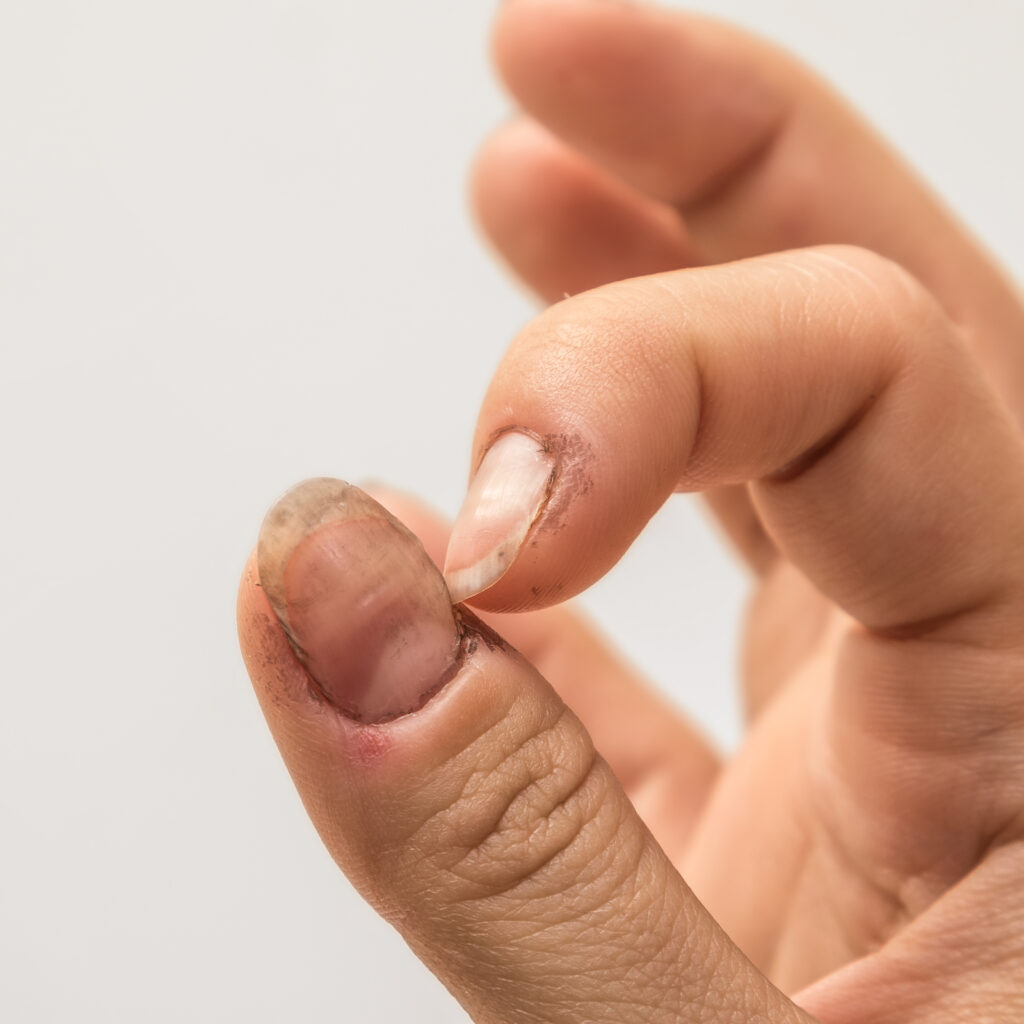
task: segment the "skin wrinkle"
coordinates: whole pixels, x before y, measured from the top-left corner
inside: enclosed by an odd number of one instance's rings
[[[621,887],[643,877],[647,861],[642,844],[633,844],[633,852],[623,854],[621,844],[598,843],[594,857],[584,858],[585,871],[569,871],[567,884],[540,897],[511,892],[489,899],[460,905],[472,914],[472,927],[490,940],[495,939],[494,928],[503,943],[513,940],[526,957],[560,955],[567,949],[576,949],[582,944],[592,943],[602,948],[615,942],[616,936],[625,935],[626,923],[622,912]],[[646,957],[647,942],[637,945],[634,937],[628,940],[636,957]],[[595,820],[584,827],[595,830],[600,823]]]
[[[486,753],[491,747],[489,737],[505,725],[508,708],[494,708],[494,721],[487,722],[469,737],[469,742],[465,748],[452,754],[431,769],[429,776],[417,778],[415,790],[418,794],[428,793],[432,789],[435,779],[445,780],[460,771],[460,762],[467,760],[473,762],[480,752]],[[436,817],[439,812],[430,811],[424,818],[390,838],[384,849],[380,851],[400,860],[405,848],[417,842],[420,835]],[[470,656],[464,663],[457,677],[447,685],[454,685],[457,681],[462,685],[471,685],[471,676],[477,670]],[[403,811],[419,807],[421,800],[402,797]],[[458,794],[454,797],[455,801],[461,800],[471,780],[467,778]],[[392,829],[400,820],[389,814],[384,817]],[[484,775],[492,768],[486,766],[473,774]],[[374,726],[362,726],[369,729]]]
[[[690,447],[687,464],[682,474],[682,487],[686,489],[699,489],[713,479],[718,484],[720,475],[714,454],[722,427],[713,413],[722,402],[728,402],[732,396],[723,394],[720,399],[707,383],[709,372],[700,359],[703,346],[690,343],[683,345],[692,356],[692,371],[697,378],[700,400],[699,426],[697,435]],[[821,274],[816,267],[819,261],[851,272],[858,280],[864,273],[850,261],[841,260],[828,251],[815,250],[798,257],[776,258],[781,265],[757,263],[747,264],[759,274],[778,276],[784,271],[809,276],[816,286],[820,284]],[[874,390],[874,395],[880,395],[892,378],[885,375]],[[891,266],[874,255],[858,251],[859,258]],[[711,446],[712,454],[710,460],[704,453],[706,444]],[[663,289],[668,288],[668,281],[659,281],[658,285]],[[811,450],[823,442],[818,438],[811,446]],[[842,275],[835,275],[838,282],[845,285]],[[788,460],[787,466],[807,455]],[[814,320],[820,319],[820,313],[815,311]]]
[[[697,926],[691,916],[679,912],[679,908],[671,907],[666,886],[652,885],[641,891],[635,888],[622,916],[623,923],[622,940],[625,947],[631,948],[630,934],[661,935],[664,939],[652,955],[634,965],[646,979],[650,989],[656,993],[660,987],[663,991],[662,1002],[669,1002],[674,996],[671,987],[664,986],[664,978],[677,970],[687,974],[698,974],[695,959],[704,956],[708,929]],[[633,985],[634,991],[648,987]]]
[[[551,1005],[550,976],[559,974],[559,963],[545,958],[540,974],[535,976],[529,967],[545,949],[555,953],[571,948],[574,952],[572,960],[565,962],[563,976],[570,986],[576,975],[572,965],[586,961],[587,939],[593,942],[593,949],[607,950],[609,943],[615,943],[617,934],[623,940],[615,947],[624,956],[632,956],[639,962],[645,956],[646,950],[638,950],[623,923],[616,906],[602,905],[598,912],[605,923],[594,922],[592,914],[581,918],[574,907],[570,918],[551,923],[540,920],[541,929],[531,931],[519,945],[519,951],[524,959],[516,959],[517,970],[509,971],[509,947],[503,941],[497,959],[499,964],[505,966],[492,973],[489,968],[491,962],[494,937],[488,933],[487,940],[473,947],[484,960],[488,975],[494,981],[494,974],[504,978],[514,994],[513,1002],[518,1006],[523,995],[531,1004],[530,989],[539,988],[537,1003],[545,1008],[540,1020],[578,1020],[575,1016],[554,1015],[547,1007]],[[596,986],[595,997],[599,1013],[595,1020],[646,1019],[642,1016],[632,1017],[643,1009],[635,1003],[626,1006],[630,1015],[626,1017],[608,1017],[600,1009],[617,1005],[614,995],[616,988],[624,991],[623,984],[614,971],[609,968],[596,971],[592,976]],[[520,905],[527,909],[531,902],[523,901]],[[548,936],[551,940],[545,945],[540,941]],[[613,922],[610,931],[607,922]]]
[[[560,680],[571,680],[577,673],[588,681],[584,688],[573,686],[562,696],[583,711],[584,720],[593,732],[596,726],[595,740],[602,746],[616,775],[636,803],[637,787],[662,774],[662,766],[669,766],[667,755],[659,746],[654,749],[654,761],[646,747],[643,752],[631,747],[622,748],[609,731],[614,728],[613,722],[586,721],[586,705],[580,706],[580,700],[600,700],[600,694],[608,692],[609,687],[624,687],[619,692],[620,700],[630,700],[630,707],[648,717],[655,713],[660,720],[665,716],[665,706],[658,698],[654,705],[646,703],[654,697],[632,672],[617,662],[611,662],[595,670],[588,658],[584,664],[580,663],[582,623],[566,621],[565,611],[545,615],[557,614],[560,627],[543,633],[543,643],[530,645],[530,659],[546,677],[552,680],[558,689]],[[703,762],[697,769],[707,771],[710,762]],[[625,679],[617,677],[619,671],[628,673]],[[659,785],[667,786],[670,780],[665,777]]]
[[[496,903],[496,913],[503,922],[525,920],[531,923],[531,929],[526,937],[534,948],[556,952],[564,945],[566,932],[590,935],[617,928],[620,915],[619,900],[612,903],[593,900],[591,893],[597,885],[614,890],[627,884],[635,884],[642,872],[643,845],[633,835],[635,856],[627,857],[618,852],[624,843],[622,829],[628,822],[609,820],[602,829],[613,837],[609,842],[596,844],[594,856],[583,860],[571,874],[571,883],[560,892],[555,900],[545,900],[544,908],[551,906],[554,916],[549,918],[543,915],[534,902],[501,898]],[[536,929],[537,922],[543,923],[552,935],[550,939]],[[589,823],[587,827],[597,827],[597,820]],[[615,857],[609,857],[609,849],[614,849]],[[607,808],[601,808],[604,814],[610,813]]]
[[[912,870],[892,868],[888,877],[881,875],[872,878],[864,872],[863,863],[871,859],[850,850],[840,833],[830,826],[831,817],[826,811],[815,817],[821,828],[821,834],[834,854],[842,860],[845,872],[861,877],[866,885],[892,906],[893,920],[890,930],[895,931],[925,911],[941,893],[948,890],[963,873],[957,864],[946,864],[940,869],[926,863],[915,866]],[[965,861],[972,863],[982,858],[981,846],[963,854]],[[975,781],[967,781],[962,788],[967,793],[978,792],[978,786]],[[902,755],[905,744],[893,741],[893,753]],[[919,890],[912,899],[908,897],[912,890]],[[882,939],[890,937],[882,932]]]
[[[913,916],[901,903],[899,896],[899,887],[908,876],[883,859],[873,873],[868,872],[865,865],[866,858],[859,856],[851,850],[843,831],[835,825],[831,806],[836,801],[832,796],[829,806],[821,809],[813,818],[816,824],[815,835],[812,840],[819,849],[825,848],[841,866],[840,872],[849,872],[862,883],[865,889],[890,908],[893,921],[898,923],[900,917]],[[831,792],[843,782],[834,771],[827,792]],[[818,792],[826,792],[826,786],[812,787],[812,798]],[[847,797],[855,806],[858,802],[857,796],[854,792]]]
[[[577,778],[576,783],[566,792],[561,792],[568,787],[556,780],[560,774],[557,763],[547,768],[544,774],[536,773],[536,777],[523,788],[509,802],[493,831],[494,833],[509,832],[519,829],[531,829],[529,818],[533,818],[531,834],[526,837],[527,842],[536,837],[546,823],[550,821],[576,797],[587,784],[596,765],[597,754],[591,750],[585,766],[580,772],[570,768],[568,774],[570,779]],[[514,823],[515,812],[522,812],[525,803],[527,823]],[[554,780],[554,795],[546,791],[545,783]]]
[[[896,624],[873,628],[869,631],[881,640],[930,642],[958,647],[966,646],[964,640],[951,627],[969,625],[972,619],[990,620],[993,609],[1006,603],[1008,595],[1005,588],[997,585],[991,593],[974,596],[940,614]],[[993,634],[991,646],[997,648],[1005,645],[1005,650],[1013,650],[1016,646],[1008,632]]]
[[[994,735],[1003,734],[1008,750],[1015,756],[1019,750],[1018,730],[1024,719],[1024,697],[1017,682],[1024,676],[1024,652],[1018,651],[1014,661],[1007,664],[1001,652],[995,651],[982,663],[971,642],[938,640],[933,637],[904,639],[886,638],[855,626],[848,629],[843,643],[850,649],[846,657],[858,659],[857,669],[877,672],[876,664],[890,665],[890,673],[898,679],[915,675],[922,660],[927,663],[932,645],[939,646],[950,677],[943,680],[942,704],[932,707],[930,715],[919,720],[914,731],[885,729],[887,718],[902,725],[904,705],[915,703],[918,694],[907,691],[912,683],[917,689],[931,684],[908,678],[904,689],[892,692],[884,679],[871,695],[872,718],[866,726],[873,736],[890,741],[894,750],[918,754],[937,754],[960,758],[987,751],[997,770],[1005,770],[1002,753],[989,741]],[[906,659],[904,663],[894,662],[895,657]]]
[[[473,770],[465,779],[458,792],[437,815],[450,813],[456,806],[473,802],[480,795],[471,791],[476,787],[485,791],[492,777],[498,775],[506,765],[513,762],[521,766],[527,775],[533,770],[526,755],[526,748],[535,743],[542,742],[545,735],[558,727],[564,721],[568,708],[558,708],[556,718],[550,723],[542,724],[537,732],[519,744],[518,740],[512,750],[504,753],[504,741],[497,753],[498,759],[482,762],[475,753],[475,747],[483,747],[483,752],[487,753],[488,739],[492,733],[501,731],[510,716],[510,709],[503,709],[501,716],[492,727],[475,739],[471,745],[444,763],[439,771],[445,774],[458,767],[451,762],[458,760],[468,760],[481,766]],[[495,824],[483,826],[486,833],[493,831],[500,818],[500,814],[495,820]],[[483,840],[472,839],[466,845],[470,848],[476,847]],[[415,838],[415,834],[408,839]]]
[[[443,842],[431,837],[431,830],[449,829],[453,823],[443,823],[441,818],[452,815],[452,808],[469,805],[470,799],[465,793],[474,780],[467,777],[454,795],[443,794],[443,788],[436,796],[431,792],[437,789],[435,781],[445,782],[453,774],[461,774],[460,762],[474,763],[475,750],[479,747],[485,753],[488,749],[488,736],[501,729],[505,722],[505,715],[502,711],[502,717],[483,731],[466,750],[460,751],[432,770],[430,775],[418,782],[414,797],[404,793],[401,800],[402,815],[384,814],[382,819],[391,835],[376,848],[377,859],[395,865],[395,876],[403,881],[412,877],[400,866],[410,858],[409,851],[422,847],[428,850],[436,846],[441,852],[433,858],[443,868],[443,861],[452,854],[450,833]],[[410,823],[395,833],[395,828],[410,809],[420,809],[425,802],[427,806],[417,821]],[[488,767],[474,771],[473,778],[484,778],[492,770]],[[444,804],[436,810],[437,798],[444,796]],[[412,859],[419,861],[419,855]]]
[[[1014,982],[1021,957],[1020,931],[1000,913],[988,918],[987,941],[960,942],[956,934],[963,929],[973,930],[977,925],[963,911],[964,889],[974,887],[1006,884],[1012,894],[1019,885],[1019,865],[1013,865],[1004,883],[999,878],[1004,872],[1003,864],[988,861],[973,870],[957,888],[946,893],[910,930],[917,933],[917,941],[908,948],[906,936],[897,939],[894,945],[851,969],[872,969],[873,964],[877,966],[875,973],[887,980],[891,996],[885,1001],[899,1008],[894,1016],[886,1016],[886,1021],[907,1022],[934,1018],[921,1016],[930,1012],[967,1013],[966,1020],[978,1019],[969,1011],[978,1006],[989,1010],[997,1004],[992,994],[1003,987],[1003,977],[1009,983],[1001,994],[1021,1005],[1020,993]],[[990,905],[1007,906],[1013,903],[988,894]],[[980,975],[981,986],[973,985],[973,975]],[[1019,1019],[1016,1014],[1004,1018],[1009,1022]],[[1004,963],[1010,966],[1005,972],[998,969]],[[1011,936],[1009,948],[1002,936]],[[942,970],[935,970],[936,961],[941,962]]]
[[[472,852],[481,850],[489,844],[499,846],[508,842],[507,830],[501,826],[517,802],[525,801],[530,806],[530,793],[557,776],[562,759],[547,752],[539,759],[534,756],[537,747],[564,748],[564,732],[566,727],[586,738],[563,708],[554,722],[542,723],[539,732],[524,740],[515,739],[515,748],[495,762],[491,757],[466,779],[453,799],[419,826],[403,843],[417,847],[450,849],[450,842],[440,844],[428,834],[439,829],[446,832],[455,822],[464,833],[466,821],[476,820],[473,834],[459,841],[470,850],[455,863],[463,865]],[[556,782],[556,790],[571,786],[570,793],[557,801],[550,813],[538,815],[539,829],[551,823],[558,811],[574,805],[572,794],[579,793],[593,777],[594,755],[592,745],[586,740],[588,755],[582,769],[576,768],[568,783]],[[493,787],[497,779],[504,789],[510,779],[509,764],[521,778],[515,779],[511,795],[494,794]],[[536,764],[538,760],[554,767],[555,771],[538,776]],[[486,819],[480,820],[488,804],[493,803],[493,795],[499,795],[501,806],[486,811]],[[493,728],[475,743],[483,743],[485,753]],[[491,852],[487,858],[493,862],[496,858]],[[488,883],[477,878],[478,883],[488,887]],[[484,807],[473,806],[483,799]],[[476,760],[470,752],[470,764]],[[445,770],[454,770],[450,763]]]
[[[851,412],[847,419],[832,432],[816,442],[790,462],[758,480],[758,485],[785,485],[807,476],[820,462],[836,453],[843,444],[855,434],[869,416],[875,405],[886,391],[888,385],[884,382],[879,389],[868,396],[862,405]]]
[[[548,734],[559,728],[557,723],[515,751],[490,776],[481,780],[486,790],[495,778],[510,790],[502,799],[502,806],[488,815],[489,821],[481,823],[483,836],[469,843],[465,854],[448,868],[453,872],[475,854],[483,853],[488,845],[503,846],[510,833],[530,829],[529,818],[533,817],[533,836],[541,831],[588,783],[597,758],[596,752],[591,751],[581,772],[574,767],[568,769],[568,782],[559,781],[559,764],[547,751],[541,755],[543,767],[538,769],[531,757],[533,747],[548,743]],[[502,779],[502,768],[514,759],[519,771]],[[554,803],[543,791],[544,783],[553,780],[555,792]],[[522,811],[525,804],[527,821],[521,823],[510,820],[516,811]],[[456,804],[447,810],[457,815],[459,809]],[[513,857],[516,843],[511,842]],[[537,796],[546,797],[542,802]],[[469,802],[477,802],[471,796]]]
[[[574,1014],[566,1020],[649,1021],[649,1012],[664,1006],[675,1006],[680,1003],[679,992],[664,983],[666,970],[677,965],[658,965],[656,956],[642,960],[633,943],[624,933],[618,941],[602,934],[600,941],[595,939],[590,948],[595,956],[590,959],[606,966],[587,969],[593,984],[591,998],[573,999]],[[535,983],[531,977],[510,979],[510,986],[517,995],[525,988],[534,987],[539,988],[538,999],[557,1005],[557,1000],[551,1000],[551,990],[558,988],[557,979],[561,977],[567,990],[571,992],[578,988],[579,960],[564,964],[560,971],[557,960],[545,958],[539,975],[543,980]],[[583,960],[589,948],[584,940],[573,940],[574,948]],[[593,1016],[578,1017],[585,1007],[593,1007]],[[549,1009],[542,1020],[553,1020]],[[638,991],[644,993],[639,1000],[636,995]]]
[[[470,791],[473,787],[486,783],[492,775],[499,773],[506,764],[520,756],[520,750],[517,748],[509,752],[499,754],[499,760],[495,761],[479,762],[481,767],[474,769],[464,780],[459,790],[438,814],[448,813],[452,807],[471,801]],[[493,733],[500,733],[505,724],[507,709],[503,709],[502,716],[474,739],[470,746],[447,759],[438,769],[438,773],[447,775],[450,771],[459,769],[457,762],[465,760],[476,760],[473,756],[476,747],[481,747],[487,753],[488,740]],[[419,830],[415,833],[411,834],[406,841],[414,840]],[[425,828],[434,817],[423,823],[419,828]],[[476,843],[471,841],[467,845],[471,847]]]
[[[607,768],[596,758],[582,780],[547,816],[539,818],[533,835],[527,838],[526,845],[541,832],[542,847],[536,856],[529,858],[518,849],[520,842],[499,828],[448,871],[483,889],[483,893],[473,893],[459,900],[466,903],[493,902],[495,898],[510,897],[535,901],[551,894],[563,899],[567,896],[565,877],[575,877],[573,887],[579,884],[575,861],[589,861],[589,849],[594,844],[590,834],[597,831],[600,839],[608,831],[600,816],[601,796],[588,793],[595,787],[603,794],[607,789],[607,780],[600,777]],[[478,866],[470,867],[468,862],[479,851],[485,866],[499,864],[499,880],[484,879]],[[498,851],[484,849],[487,845],[498,846]],[[576,801],[585,801],[583,808],[576,806]]]
[[[847,960],[878,950],[909,921],[910,916],[897,897],[882,895],[882,920],[870,922],[869,929],[859,929],[855,932],[848,913],[832,899],[826,899],[825,904],[829,912],[828,916],[840,943],[845,947]],[[827,872],[829,852],[819,844],[815,843],[809,848],[805,871],[809,876],[815,863],[822,864],[818,881],[835,873]],[[780,969],[786,956],[792,956],[789,950],[776,950],[770,976]],[[867,882],[865,886],[869,891],[867,898],[878,895],[878,891]],[[853,858],[840,856],[841,861],[848,867]],[[810,889],[814,891],[815,880],[811,880]]]

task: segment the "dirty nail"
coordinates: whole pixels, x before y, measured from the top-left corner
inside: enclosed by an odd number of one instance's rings
[[[554,477],[555,460],[538,439],[519,431],[509,431],[498,438],[486,454],[472,482],[451,534],[445,566],[445,575],[453,602],[463,601],[485,590],[503,576],[517,556],[532,526],[546,503]]]
[[[452,676],[460,654],[460,633],[445,584],[417,538],[364,492],[340,480],[317,478],[301,483],[286,494],[268,513],[261,529],[257,553],[260,582],[292,646],[323,697],[352,718],[365,722],[381,722],[418,709]]]

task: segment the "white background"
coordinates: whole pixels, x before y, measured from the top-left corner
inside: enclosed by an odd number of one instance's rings
[[[475,237],[463,199],[465,170],[478,141],[508,110],[486,66],[486,34],[496,4],[331,0],[0,0],[0,422],[3,476],[0,623],[4,669],[0,723],[0,1017],[8,1021],[464,1021],[455,1003],[347,888],[308,825],[248,688],[233,635],[235,581],[267,504],[291,482],[311,474],[380,478],[413,490],[450,515],[460,503],[476,406],[500,352],[534,308],[491,261]],[[869,112],[1004,260],[1024,277],[1020,46],[1024,9],[1016,0],[823,3],[818,0],[725,0],[701,6],[756,27],[805,55]],[[732,653],[744,582],[689,502],[663,512],[621,567],[585,600],[611,633],[727,745],[736,738]]]

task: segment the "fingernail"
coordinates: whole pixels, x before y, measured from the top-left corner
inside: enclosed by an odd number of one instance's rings
[[[293,487],[268,513],[261,529],[257,553],[260,583],[294,650],[323,698],[351,717],[364,722],[382,722],[419,709],[455,672],[460,654],[460,633],[444,581],[417,538],[366,493],[340,480],[316,478]]]
[[[503,576],[515,560],[532,526],[546,503],[554,478],[555,460],[538,439],[519,431],[509,431],[498,438],[486,454],[477,471],[451,533],[444,571],[452,601],[461,602],[487,589]]]

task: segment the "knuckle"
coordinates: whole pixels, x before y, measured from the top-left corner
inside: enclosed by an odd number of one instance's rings
[[[622,831],[625,801],[609,768],[595,751],[588,735],[573,714],[564,708],[547,721],[532,724],[523,735],[513,714],[497,727],[501,737],[490,736],[490,761],[471,772],[455,798],[418,828],[414,841],[430,865],[434,896],[448,905],[483,902],[502,898],[536,900],[564,894],[571,889],[590,890],[606,875],[602,855]]]

